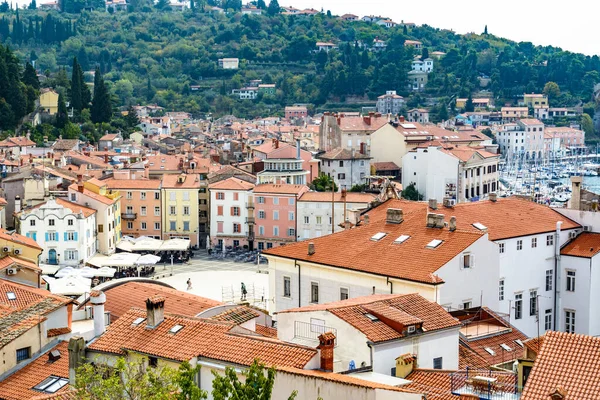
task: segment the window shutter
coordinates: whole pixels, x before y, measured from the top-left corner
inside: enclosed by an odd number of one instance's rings
[[[230,210],[230,211],[231,214],[229,215],[234,216],[234,207],[231,207]]]
[[[68,241],[68,236],[67,232],[64,232],[64,241]]]
[[[28,231],[26,234],[27,239],[28,238],[30,237],[30,233]]]
[[[471,263],[470,267],[473,268],[475,267],[475,259],[473,254],[471,254],[470,257],[470,265]]]
[[[46,232],[45,235],[45,240],[46,242],[49,241],[49,233]]]
[[[78,233],[76,232],[74,232],[74,240],[77,241],[78,239]]]
[[[35,231],[33,234],[33,237],[32,237],[35,242],[37,239],[37,234]]]
[[[462,269],[464,269],[464,256],[466,255],[462,254],[461,254],[459,262],[461,270]]]

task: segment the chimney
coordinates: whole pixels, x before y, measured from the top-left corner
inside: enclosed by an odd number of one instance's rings
[[[452,216],[449,221],[449,231],[453,232],[454,231],[456,230],[456,217],[454,216]]]
[[[453,208],[453,199],[452,199],[449,197],[444,197],[443,200],[443,206],[447,208]]]
[[[69,384],[73,387],[75,387],[76,381],[76,370],[82,365],[85,360],[85,341],[83,337],[75,336],[70,338],[68,346],[69,360]]]
[[[488,197],[491,202],[496,202],[497,200],[497,195],[494,191],[493,193],[489,193]]]
[[[17,213],[21,211],[21,200],[19,195],[16,195],[15,197],[15,201],[14,212]]]
[[[344,229],[346,230],[350,229],[351,225],[351,223],[349,219],[346,219],[344,223]]]
[[[159,295],[155,295],[150,297],[146,300],[147,322],[147,328],[152,329],[156,328],[164,319],[164,308],[165,298]]]
[[[570,208],[576,210],[581,210],[581,192],[582,176],[571,176],[572,191],[572,195],[570,201]]]
[[[308,255],[314,255],[315,253],[315,246],[313,242],[309,242],[308,247]]]
[[[296,142],[296,159],[299,160],[301,159],[301,152],[300,139],[297,139]]]
[[[371,125],[371,115],[367,116],[363,116],[363,120],[367,125]]]
[[[83,175],[77,175],[77,181],[78,191],[81,193],[85,192],[84,191]]]
[[[409,353],[405,353],[396,358],[396,377],[404,379],[416,368],[416,355]]]
[[[399,122],[402,123],[406,122],[405,121],[405,117],[401,115],[399,118]]]
[[[107,165],[109,162],[109,156],[107,152],[105,152],[104,157],[104,161]]]
[[[275,139],[275,149],[278,149],[279,147],[279,140],[277,139]]]
[[[403,222],[403,212],[401,209],[389,208],[388,207],[386,214],[386,223],[391,224],[399,224]]]
[[[90,301],[92,305],[93,312],[94,332],[94,337],[98,337],[105,332],[105,320],[104,305],[106,301],[106,296],[102,291],[96,290],[92,290],[90,293]]]
[[[331,332],[325,332],[318,337],[319,341],[319,346],[316,348],[320,350],[320,369],[327,372],[333,372],[334,350],[336,336]]]
[[[429,199],[428,201],[428,205],[430,209],[435,210],[437,209],[437,200],[435,199]]]
[[[435,222],[435,227],[440,229],[444,228],[445,224],[444,219],[444,214],[435,214],[435,218],[436,224]]]
[[[370,221],[370,218],[368,214],[366,214],[364,215],[364,219],[363,221],[364,225],[368,225]]]

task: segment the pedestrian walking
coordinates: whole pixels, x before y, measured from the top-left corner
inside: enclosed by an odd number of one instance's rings
[[[188,291],[192,289],[192,283],[191,278],[188,278],[187,283],[187,289]]]

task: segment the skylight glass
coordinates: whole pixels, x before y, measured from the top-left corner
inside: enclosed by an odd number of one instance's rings
[[[181,325],[176,325],[172,327],[169,332],[174,334],[178,332],[182,329],[183,329],[183,326]]]
[[[521,340],[520,339],[516,339],[515,341],[520,347],[524,347],[524,346]]]
[[[365,316],[370,319],[370,320],[374,322],[379,320],[378,319],[378,318],[372,314],[368,313],[366,313]]]
[[[379,232],[371,237],[371,240],[374,241],[378,241],[385,237],[387,234],[383,232]]]
[[[140,317],[138,318],[133,321],[133,325],[137,326],[138,325],[142,323],[145,319],[146,318]]]
[[[482,230],[487,230],[487,227],[479,222],[475,222],[477,223],[473,223],[472,225],[479,230],[484,231]]]
[[[491,348],[487,347],[483,348],[491,355],[494,356],[495,354],[495,353]]]
[[[11,300],[16,300],[16,294],[13,292],[7,292],[6,294],[8,299]]]
[[[443,242],[443,240],[435,239],[434,239],[426,245],[427,248],[434,249],[441,245]]]
[[[69,379],[54,376],[50,376],[42,381],[40,384],[37,385],[32,389],[46,393],[55,393],[69,383]]]
[[[394,242],[396,244],[400,244],[404,242],[410,238],[410,236],[408,235],[401,235],[401,236],[397,238]]]
[[[513,350],[507,345],[503,343],[501,345],[500,343],[500,347],[504,349],[504,350],[509,352]]]

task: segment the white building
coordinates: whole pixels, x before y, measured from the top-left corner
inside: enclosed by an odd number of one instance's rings
[[[429,58],[427,58],[423,60],[417,59],[412,62],[411,69],[414,71],[425,72],[429,73],[433,71],[433,59]]]
[[[211,242],[212,246],[222,249],[229,246],[236,247],[247,246],[251,246],[254,239],[254,207],[252,189],[256,185],[234,177],[233,177],[209,185],[210,207],[210,224]]]
[[[410,122],[414,122],[422,124],[428,124],[429,122],[429,111],[426,109],[418,108],[414,108],[416,109],[412,109],[407,112],[407,121]]]
[[[386,94],[378,97],[377,104],[377,112],[385,115],[387,114],[398,115],[405,103],[403,96],[397,95],[396,91],[386,91]]]
[[[307,185],[307,176],[311,173],[303,168],[304,160],[296,158],[282,158],[280,159],[270,158],[264,160],[264,169],[257,174],[257,180],[259,184],[267,183],[280,184],[284,184]]]
[[[223,59],[218,59],[218,62],[219,68],[226,69],[231,69],[235,70],[239,68],[239,58],[221,58]]]
[[[501,153],[509,160],[523,159],[528,160],[542,159],[545,150],[544,141],[544,124],[540,121],[536,119],[521,119],[513,123],[495,126],[493,130]]]
[[[278,312],[278,338],[284,341],[316,347],[319,343],[318,338],[319,332],[333,332],[337,338],[337,346],[334,350],[334,372],[346,371],[355,367],[372,367],[372,372],[389,375],[396,365],[396,359],[404,354],[416,357],[419,368],[457,370],[459,362],[459,335],[460,323],[435,302],[429,301],[417,294],[396,295],[380,294],[322,304],[317,304]]]
[[[496,191],[498,187],[498,162],[499,156],[479,148],[464,146],[452,146],[424,145],[408,152],[402,159],[402,183],[404,188],[414,183],[418,192],[428,199],[435,199],[441,203],[446,198],[453,199],[457,202],[472,201],[487,198],[488,194]]]
[[[96,210],[60,199],[51,199],[46,202],[18,213],[19,225],[19,232],[24,235],[36,241],[43,249],[40,259],[42,263],[54,265],[70,265],[74,266],[82,264],[96,253]]]
[[[232,90],[232,94],[239,97],[240,100],[255,100],[258,95],[258,91],[259,91],[258,87],[242,87],[244,88],[236,89]]]
[[[334,43],[328,42],[317,42],[316,45],[316,51],[318,52],[323,51],[328,52],[331,50],[336,48],[336,46]]]
[[[332,178],[339,189],[345,189],[349,190],[355,185],[364,184],[366,177],[370,175],[370,157],[365,154],[366,150],[366,144],[359,152],[339,148],[325,153],[318,156],[321,160],[320,167],[320,172]]]
[[[300,198],[297,203],[298,225],[298,232],[299,240],[305,240],[318,237],[332,233],[332,221],[335,226],[335,233],[345,229],[345,221],[348,220],[353,227],[357,221],[356,213],[369,207],[371,202],[375,201],[375,195],[369,193],[335,192],[332,206],[332,193],[328,192],[306,192]],[[332,220],[332,209],[334,215]]]

